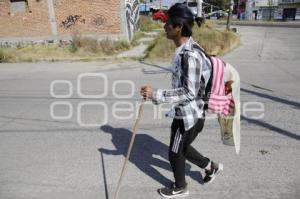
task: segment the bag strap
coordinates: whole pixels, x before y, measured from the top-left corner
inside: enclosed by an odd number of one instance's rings
[[[204,110],[207,110],[208,108],[208,101],[210,97],[211,90],[213,81],[213,62],[211,56],[207,54],[205,50],[198,45],[197,44],[193,44],[193,48],[203,53],[209,60],[211,64],[212,68],[211,67],[210,77],[207,84],[205,88],[204,94],[205,95],[201,94],[203,99],[205,103],[204,106]],[[185,62],[185,52],[182,56],[181,63],[181,68],[183,71],[183,66]],[[201,75],[201,80],[205,85],[205,80],[203,75]]]

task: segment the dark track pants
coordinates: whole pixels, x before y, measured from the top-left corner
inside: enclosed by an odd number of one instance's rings
[[[171,138],[169,148],[169,159],[173,172],[175,180],[176,186],[180,188],[186,186],[185,175],[185,163],[186,159],[196,165],[203,169],[209,164],[210,160],[202,155],[196,150],[191,146],[191,144],[202,130],[204,125],[204,119],[199,119],[197,123],[192,128],[185,132],[183,120],[178,119],[174,119],[171,126]]]

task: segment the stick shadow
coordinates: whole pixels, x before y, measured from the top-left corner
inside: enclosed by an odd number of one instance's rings
[[[168,159],[168,146],[161,142],[146,134],[136,134],[134,145],[129,160],[132,163],[141,171],[147,175],[154,180],[158,182],[164,186],[168,186],[173,182],[161,174],[155,167],[161,168],[171,172],[171,168]],[[112,138],[112,142],[116,149],[112,150],[103,148],[99,148],[98,150],[101,154],[112,155],[123,155],[125,158],[127,153],[129,143],[132,135],[132,132],[127,129],[123,128],[115,128],[109,125],[101,126],[101,130],[105,133],[111,134]],[[191,166],[188,162],[186,165],[186,176],[190,176],[194,180],[201,184],[203,184],[201,172],[197,171],[191,171]]]

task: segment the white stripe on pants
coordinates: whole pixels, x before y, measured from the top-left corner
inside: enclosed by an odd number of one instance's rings
[[[178,127],[173,143],[172,151],[175,153],[179,152],[178,151],[182,136]]]

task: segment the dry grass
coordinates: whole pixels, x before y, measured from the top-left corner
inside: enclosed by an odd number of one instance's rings
[[[95,58],[108,56],[115,55],[122,51],[127,50],[132,46],[129,42],[121,40],[114,41],[107,39],[99,41],[95,39],[89,38],[84,38],[80,36],[74,35],[72,44],[68,45],[62,46],[56,44],[46,45],[32,45],[24,47],[14,48],[0,48],[0,63],[7,62],[32,62],[44,60],[54,60],[79,58],[82,59],[91,59]]]
[[[69,45],[60,46],[56,44],[46,45],[38,45],[15,48],[0,48],[0,63],[5,62],[32,62],[44,60],[53,61],[64,59],[77,59],[88,60],[115,55],[132,47],[138,44],[138,40],[144,35],[139,30],[131,43],[122,40],[114,41],[107,39],[98,42],[96,39],[82,37],[78,34],[73,36],[73,43]],[[199,28],[195,26],[193,38],[204,47],[209,54],[222,55],[239,45],[240,40],[238,35],[232,32],[216,30],[213,24],[208,23],[203,27]],[[175,47],[172,41],[166,39],[165,34],[162,32],[150,45],[147,50],[147,58],[154,61],[161,60],[169,60],[175,48]],[[160,27],[162,26],[157,24],[148,18],[142,19],[145,17],[141,15],[141,21],[146,27],[149,23],[150,29]],[[152,26],[153,23],[157,25]]]
[[[207,24],[200,28],[195,26],[193,32],[193,39],[198,43],[206,50],[208,54],[215,55],[223,55],[235,48],[240,44],[240,39],[239,35],[233,32],[229,31],[222,31],[216,30],[213,24]],[[151,44],[148,48],[146,58],[152,61],[158,60],[159,61],[165,61],[170,59],[174,51],[175,47],[174,43],[165,37],[165,33],[161,32],[161,33]]]
[[[237,34],[231,31],[224,30],[222,31],[218,30],[208,25],[203,26],[205,27],[198,28],[194,28],[194,33],[193,37],[197,43],[198,42],[208,53],[208,54],[215,55],[223,55],[227,53],[231,50],[239,46],[240,42],[240,36]]]
[[[139,44],[138,41],[140,39],[146,35],[144,33],[140,31],[136,31],[132,40],[131,43],[132,46],[137,46]]]
[[[172,54],[174,51],[175,47],[174,43],[166,38],[166,36],[164,32],[161,32],[157,38],[149,45],[146,51],[146,57],[144,58],[151,60],[151,61],[155,61],[157,60],[159,61],[164,60],[168,60],[170,59]]]
[[[153,30],[160,29],[163,27],[163,24],[159,22],[155,21],[152,20],[150,16],[145,16],[141,15],[140,18],[140,30],[144,32],[149,32]]]
[[[113,55],[119,52],[124,50],[128,50],[131,46],[129,42],[122,40],[113,41],[109,39],[105,39],[100,41],[95,40],[97,39],[89,38],[85,38],[74,34],[73,38],[73,42],[69,48],[70,52],[73,53],[77,52],[78,55],[84,56],[85,55],[81,53],[85,53],[89,55],[95,55],[99,56],[104,55]]]
[[[29,46],[20,48],[4,48],[0,49],[0,56],[1,58],[1,54],[5,56],[2,56],[2,60],[0,57],[0,63],[7,62],[34,62],[44,58],[52,59],[63,58],[67,55],[68,50],[66,48],[62,48],[57,45],[37,45],[33,46]]]
[[[11,53],[10,55],[9,51],[2,49],[0,49],[0,63],[9,62],[7,61],[11,59]]]

